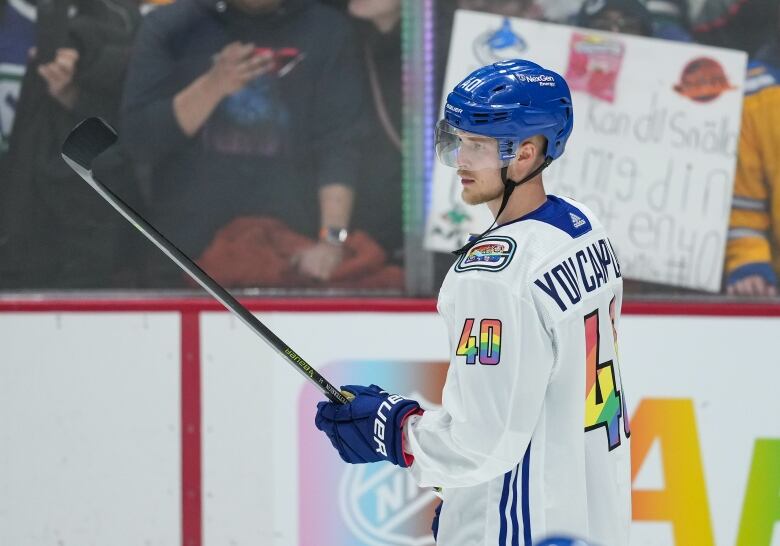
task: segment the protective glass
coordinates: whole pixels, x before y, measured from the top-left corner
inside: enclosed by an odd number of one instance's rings
[[[500,169],[506,166],[511,162],[511,158],[502,160],[499,153],[499,144],[496,138],[482,136],[455,128],[444,119],[437,123],[435,144],[437,157],[445,165],[456,168],[461,168],[472,171],[491,169]]]

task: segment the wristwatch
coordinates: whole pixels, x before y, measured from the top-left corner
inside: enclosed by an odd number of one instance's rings
[[[346,228],[330,227],[323,227],[320,231],[319,236],[319,240],[335,245],[340,246],[344,244],[348,236],[348,231]]]

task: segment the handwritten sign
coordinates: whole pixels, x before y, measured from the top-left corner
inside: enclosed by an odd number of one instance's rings
[[[446,93],[473,70],[486,64],[510,58],[526,58],[565,75],[572,91],[575,125],[565,153],[543,174],[547,192],[574,197],[590,207],[606,227],[618,253],[625,277],[677,286],[714,291],[720,287],[739,132],[746,58],[743,52],[590,30],[459,10],[455,18],[444,88]],[[493,221],[486,206],[468,207],[460,198],[461,185],[455,170],[436,163],[433,174],[432,205],[427,225],[426,248],[447,251],[458,247],[470,233],[483,231]]]

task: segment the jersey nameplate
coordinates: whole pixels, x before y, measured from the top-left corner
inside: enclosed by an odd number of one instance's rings
[[[509,264],[515,253],[516,248],[516,244],[514,240],[508,237],[498,236],[493,236],[481,240],[464,255],[458,261],[455,266],[455,272],[463,272],[471,270],[498,271],[502,270]]]
[[[620,266],[611,243],[606,237],[579,249],[558,262],[534,280],[534,284],[555,302],[561,311],[565,312],[569,306],[573,306],[581,301],[583,292],[587,294],[599,289],[603,285],[609,283],[611,273],[616,279],[622,276]]]

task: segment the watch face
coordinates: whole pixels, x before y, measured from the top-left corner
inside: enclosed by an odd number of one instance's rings
[[[324,228],[321,233],[321,239],[326,241],[330,243],[339,244],[344,243],[348,236],[348,230],[345,228]]]
[[[348,235],[348,231],[343,228],[341,229],[336,230],[336,237],[338,241],[344,243]]]

